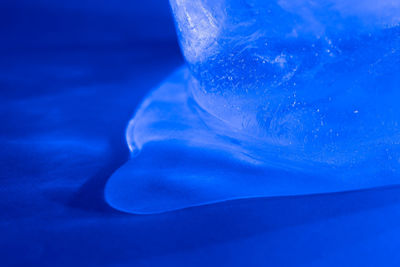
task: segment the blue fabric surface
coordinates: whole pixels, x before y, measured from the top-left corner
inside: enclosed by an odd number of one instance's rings
[[[124,0],[114,1],[46,1],[6,0],[1,3],[1,15],[0,109],[0,266],[294,266],[399,266],[400,224],[400,188],[396,186],[344,193],[284,198],[280,197],[238,200],[150,216],[139,216],[117,212],[104,202],[104,187],[111,174],[130,158],[124,135],[126,124],[145,94],[182,64],[167,1],[150,0],[142,2]]]

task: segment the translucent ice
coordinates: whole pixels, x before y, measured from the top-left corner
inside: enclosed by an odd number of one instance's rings
[[[318,0],[170,0],[187,66],[177,72],[147,98],[128,127],[127,138],[134,155],[143,149],[142,154],[132,160],[112,177],[106,188],[106,198],[111,205],[124,211],[149,213],[159,212],[236,198],[333,192],[392,184],[400,181],[400,41],[400,0]]]
[[[399,130],[398,123],[400,112],[398,106],[400,79],[400,31],[398,25],[400,21],[400,1],[322,0],[318,1],[296,0],[263,1],[259,0],[218,0],[208,1],[172,0],[172,4],[178,27],[182,48],[192,73],[191,92],[199,106],[234,129],[252,138],[260,139],[262,143],[277,146],[291,150],[290,155],[300,154],[303,159],[339,165],[364,160],[381,150],[384,154],[387,148],[392,150],[397,142]],[[380,147],[371,148],[371,142]]]

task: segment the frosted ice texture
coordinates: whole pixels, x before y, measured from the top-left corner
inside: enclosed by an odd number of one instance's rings
[[[348,0],[204,0],[200,1],[182,0],[170,0],[175,16],[181,45],[193,77],[190,85],[191,94],[201,108],[227,124],[230,129],[257,141],[257,147],[261,143],[280,147],[293,157],[336,165],[349,164],[374,157],[385,157],[397,164],[400,159],[398,151],[400,109],[398,104],[400,84],[400,27],[400,1]]]

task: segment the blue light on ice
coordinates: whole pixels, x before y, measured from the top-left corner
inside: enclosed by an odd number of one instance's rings
[[[109,204],[118,209],[136,213],[155,213],[239,198],[298,195],[362,189],[399,183],[400,166],[400,108],[398,104],[400,83],[400,1],[327,0],[323,1],[287,0],[264,1],[260,0],[170,0],[181,45],[187,65],[178,70],[146,98],[129,125],[127,132],[128,142],[134,157],[114,175],[107,184],[105,195]]]

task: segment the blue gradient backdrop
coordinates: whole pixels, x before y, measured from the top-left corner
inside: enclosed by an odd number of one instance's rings
[[[103,201],[104,185],[111,174],[129,158],[124,133],[126,124],[145,94],[183,63],[176,40],[173,24],[167,0],[134,1],[130,0],[98,1],[4,0],[0,4],[0,123],[0,266],[343,266],[399,266],[400,224],[400,189],[395,187],[355,192],[304,197],[242,200],[194,208],[153,216],[136,216],[115,211]]]

